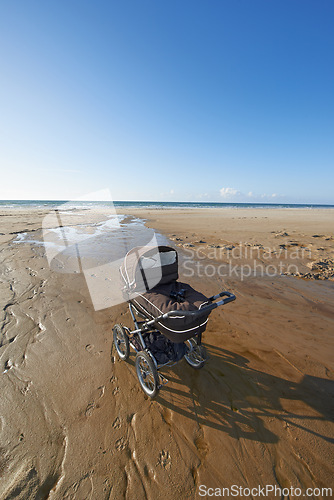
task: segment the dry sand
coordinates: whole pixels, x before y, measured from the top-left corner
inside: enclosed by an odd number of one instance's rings
[[[131,210],[127,212],[146,219],[148,225],[172,238],[181,251],[181,276],[189,275],[197,262],[201,261],[200,271],[220,266],[254,264],[254,255],[245,254],[245,249],[255,249],[257,264],[283,264],[282,273],[288,272],[288,264],[296,264],[303,279],[292,276],[251,276],[241,280],[240,273],[231,276],[216,272],[211,278],[197,274],[183,278],[204,293],[212,294],[224,288],[236,293],[238,300],[211,313],[204,339],[210,358],[203,370],[195,371],[183,361],[165,373],[170,380],[154,401],[146,399],[136,378],[133,353],[128,362],[120,362],[112,349],[112,326],[118,322],[132,326],[126,304],[95,313],[83,275],[60,274],[50,271],[42,246],[10,243],[21,230],[38,236],[44,211],[1,210],[0,297],[3,305],[0,312],[0,375],[1,391],[0,414],[0,498],[119,499],[198,498],[198,485],[213,487],[272,485],[303,488],[333,487],[334,397],[333,335],[334,331],[334,287],[332,271],[334,252],[334,212],[330,210]],[[86,222],[102,219],[105,213],[85,213]],[[233,248],[241,249],[239,254],[231,255]]]

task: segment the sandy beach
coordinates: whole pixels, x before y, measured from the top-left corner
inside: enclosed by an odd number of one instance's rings
[[[42,210],[2,209],[0,213],[0,372],[1,388],[0,411],[0,498],[107,499],[168,499],[199,498],[199,486],[221,488],[236,485],[246,488],[269,485],[285,488],[334,488],[334,360],[334,209],[227,209],[155,210],[127,208],[118,213],[143,219],[147,225],[167,237],[180,254],[180,278],[208,296],[225,289],[236,294],[236,301],[212,312],[203,339],[210,358],[202,370],[195,371],[183,361],[165,373],[169,381],[155,400],[146,399],[136,377],[133,352],[128,362],[121,362],[112,348],[112,329],[115,322],[131,326],[131,318],[125,303],[106,309],[95,311],[83,274],[60,273],[50,269],[43,245],[19,241],[21,235],[41,240],[42,221],[47,212]],[[109,217],[106,209],[73,213],[73,224],[95,224]]]

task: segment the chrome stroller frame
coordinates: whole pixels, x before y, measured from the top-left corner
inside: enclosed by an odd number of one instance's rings
[[[135,351],[136,355],[135,364],[137,376],[142,389],[149,398],[154,398],[162,386],[168,383],[168,379],[159,371],[164,367],[169,367],[174,365],[182,359],[175,361],[171,360],[160,365],[151,351],[149,346],[145,339],[148,333],[155,332],[159,333],[159,321],[177,317],[191,317],[194,319],[208,315],[211,311],[236,299],[234,294],[223,290],[222,292],[209,298],[206,306],[196,311],[180,310],[172,310],[152,319],[147,317],[135,307],[133,303],[129,300],[129,309],[135,327],[132,331],[126,326],[120,324],[116,324],[113,329],[113,341],[118,355],[121,360],[128,360],[130,353],[130,347]],[[200,331],[184,341],[186,345],[186,351],[183,356],[189,365],[195,369],[201,369],[204,365],[207,359],[206,351],[201,342],[202,333]],[[140,322],[136,317],[136,315],[144,320]],[[215,300],[225,297],[217,302]]]

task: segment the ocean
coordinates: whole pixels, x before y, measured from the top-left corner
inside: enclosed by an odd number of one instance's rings
[[[43,200],[0,200],[0,208],[11,208],[16,209],[31,208],[50,209],[59,207],[67,202],[67,208],[89,209],[94,208],[110,208],[114,206],[117,208],[174,209],[189,209],[212,208],[240,208],[247,209],[254,208],[277,209],[299,209],[319,209],[334,208],[334,205],[318,204],[293,204],[271,203],[246,203],[224,202],[174,202],[152,201],[116,201],[112,202],[108,201],[87,201]]]

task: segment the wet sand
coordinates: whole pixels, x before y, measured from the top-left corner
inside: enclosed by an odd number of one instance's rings
[[[54,498],[59,499],[150,498],[198,498],[199,485],[210,487],[273,485],[306,488],[333,487],[334,401],[334,286],[331,268],[334,256],[334,219],[332,210],[164,210],[130,210],[126,213],[147,219],[145,224],[169,236],[180,251],[180,277],[208,295],[226,288],[237,295],[237,301],[212,312],[204,338],[210,358],[203,370],[195,371],[183,361],[164,373],[170,380],[154,401],[146,399],[136,378],[133,353],[128,362],[120,362],[112,348],[112,326],[118,322],[131,326],[131,319],[125,304],[95,312],[82,274],[61,274],[50,270],[43,247],[32,244],[12,244],[21,230],[38,236],[45,211],[1,211],[0,294],[2,303],[0,325],[0,378],[1,382],[0,419],[0,498]],[[227,274],[229,260],[238,271],[245,265],[254,265],[254,255],[245,254],[245,248],[255,248],[257,264],[285,264],[275,276]],[[85,212],[85,222],[103,220],[107,212]],[[290,263],[297,265],[298,271],[285,275]],[[224,273],[210,272],[222,265]],[[80,214],[73,224],[83,222]],[[241,251],[232,255],[233,247]]]

